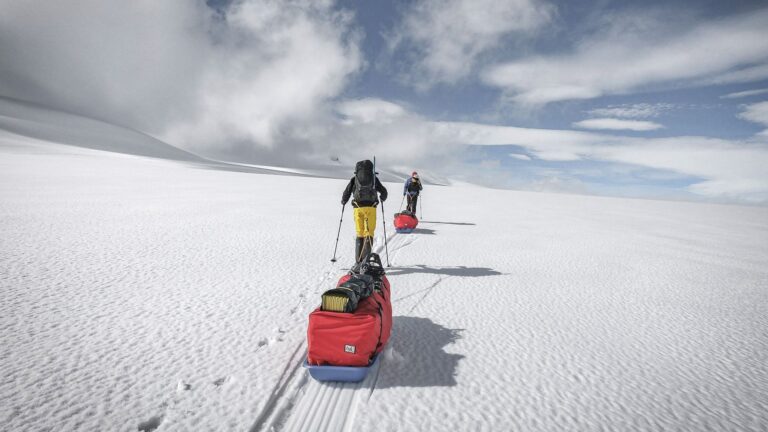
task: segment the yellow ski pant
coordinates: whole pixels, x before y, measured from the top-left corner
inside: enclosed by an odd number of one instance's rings
[[[376,207],[358,207],[354,209],[354,216],[356,232],[357,237],[373,237],[376,225]]]

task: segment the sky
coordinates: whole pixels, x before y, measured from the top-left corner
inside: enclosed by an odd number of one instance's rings
[[[768,205],[768,5],[759,1],[652,1],[420,0],[412,1],[208,0],[124,1],[113,0],[0,0],[0,95],[101,119],[147,133],[204,156],[239,162],[304,167],[353,162],[376,155],[379,164],[404,174],[415,169],[427,175],[494,187],[632,197],[693,200]]]

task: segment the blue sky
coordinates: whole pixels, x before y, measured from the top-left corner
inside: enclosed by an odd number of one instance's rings
[[[670,104],[656,119],[660,122],[668,120],[663,129],[646,132],[642,136],[668,136],[696,134],[726,138],[745,138],[763,130],[759,125],[739,119],[736,115],[746,101],[768,99],[766,95],[742,98],[722,99],[722,95],[759,88],[768,88],[768,78],[751,82],[687,87],[671,82],[621,95],[609,95],[583,100],[565,100],[520,113],[509,110],[499,115],[499,90],[481,82],[477,76],[469,76],[454,84],[437,86],[426,91],[417,91],[397,80],[398,65],[394,64],[403,60],[395,55],[393,60],[387,53],[387,35],[401,20],[411,2],[363,2],[347,0],[339,3],[339,7],[354,11],[357,24],[363,28],[365,36],[361,45],[367,61],[371,63],[345,91],[344,96],[355,98],[372,97],[405,102],[421,114],[434,119],[482,121],[492,117],[495,123],[529,127],[570,128],[573,122],[588,118],[591,110],[613,106],[643,104]],[[586,37],[601,29],[593,16],[608,12],[620,14],[641,13],[636,2],[577,2],[556,2],[556,15],[548,26],[522,47],[513,42],[506,44],[501,42],[490,51],[498,58],[511,59],[569,51],[573,46],[573,40]],[[757,10],[766,3],[758,1],[723,2],[719,1],[648,1],[639,6],[645,9],[659,8],[659,14],[669,14],[690,26],[705,21]]]
[[[360,2],[348,1],[339,5],[354,10],[359,24],[364,28],[365,36],[362,46],[370,65],[356,82],[347,89],[345,95],[354,98],[372,97],[397,101],[422,116],[439,121],[458,121],[530,128],[570,130],[591,130],[579,122],[602,118],[648,122],[653,130],[608,129],[601,133],[632,137],[663,138],[698,136],[728,140],[749,140],[765,129],[765,125],[739,117],[747,104],[768,100],[767,93],[734,97],[725,95],[768,88],[768,76],[740,82],[706,83],[706,74],[671,74],[671,79],[639,80],[638,84],[586,98],[563,98],[540,104],[508,104],[498,89],[482,79],[483,69],[501,62],[544,56],[571,55],[582,43],[612,45],[611,17],[629,27],[636,26],[637,38],[651,36],[654,29],[667,34],[658,43],[677,40],[701,27],[714,26],[721,21],[754,13],[764,13],[764,2],[730,2],[624,2],[517,2],[534,8],[541,6],[550,8],[546,21],[529,34],[502,33],[493,45],[478,56],[474,70],[452,82],[439,82],[425,89],[403,81],[399,73],[412,66],[407,56],[390,50],[392,35],[414,10],[414,2],[377,2],[360,7]],[[509,157],[509,152],[531,156],[523,146],[474,146],[465,152],[465,163],[482,166],[483,175],[469,173],[470,179],[480,177],[482,182],[520,188],[526,187],[617,195],[675,198],[703,198],[690,193],[687,187],[707,178],[648,166],[642,167],[585,158],[575,161],[553,161],[544,159]],[[739,70],[766,61],[765,51],[744,62],[735,61],[721,70]],[[641,40],[635,44],[638,49],[653,49],[653,39],[646,45]],[[440,3],[451,7],[463,2],[415,2],[435,6]],[[619,35],[617,45],[623,42]]]
[[[451,179],[498,187],[639,197],[768,204],[768,53],[768,5],[761,1],[647,1],[441,0],[385,1],[233,0],[132,2],[85,0],[62,2],[0,0],[0,94],[101,118],[155,135],[173,144],[209,156],[246,162],[308,167],[329,164],[336,158],[347,164],[376,153],[380,163],[405,174],[415,168],[435,179]]]

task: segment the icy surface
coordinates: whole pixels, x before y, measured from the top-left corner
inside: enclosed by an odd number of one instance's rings
[[[768,212],[761,208],[504,191],[467,187],[425,187],[421,224],[413,234],[395,234],[391,221],[400,201],[400,184],[387,183],[393,197],[385,203],[394,317],[393,337],[377,368],[364,383],[348,386],[315,383],[302,368],[307,314],[350,264],[353,250],[351,212],[345,213],[337,263],[330,263],[345,180],[269,175],[204,168],[196,164],[73,147],[0,132],[0,421],[6,430],[117,430],[121,431],[278,430],[498,431],[503,430],[684,430],[755,431],[768,429]],[[381,224],[377,230],[377,249],[386,257]]]

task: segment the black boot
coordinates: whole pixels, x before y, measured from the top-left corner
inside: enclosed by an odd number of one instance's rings
[[[361,262],[365,255],[363,254],[363,250],[365,239],[364,237],[356,237],[355,246],[355,259],[356,263],[357,263]]]
[[[372,249],[373,241],[373,237],[365,237],[364,240],[364,244],[362,254],[361,261],[366,261]]]

